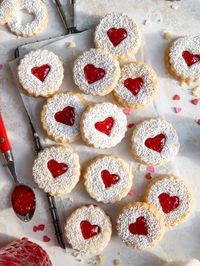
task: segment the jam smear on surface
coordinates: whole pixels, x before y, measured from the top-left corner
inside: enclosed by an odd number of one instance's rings
[[[68,168],[68,167],[69,166],[64,163],[59,163],[55,160],[51,159],[53,160],[48,161],[47,166],[53,177],[56,178],[65,173],[66,171],[67,173]]]
[[[49,73],[51,69],[51,68],[48,64],[44,64],[44,65],[37,67],[35,67],[31,69],[31,73],[42,82],[44,82]]]
[[[63,110],[56,113],[55,113],[54,117],[57,122],[64,124],[68,126],[73,126],[75,122],[75,108],[71,106],[68,106],[63,109]]]
[[[121,179],[120,178],[117,174],[112,174],[107,170],[103,170],[101,173],[101,177],[105,186],[105,188],[108,188],[117,183],[119,183],[117,182]]]
[[[179,206],[179,198],[176,196],[170,196],[170,195],[166,193],[163,193],[158,196],[158,197],[160,204],[164,213],[169,213],[175,209]]]
[[[143,79],[140,77],[138,77],[134,79],[130,78],[129,78],[125,80],[124,81],[124,85],[135,97],[138,94],[144,83]]]
[[[123,28],[110,28],[107,32],[107,34],[110,40],[113,45],[114,46],[116,47],[118,45],[127,37],[127,31]]]
[[[166,139],[165,135],[161,133],[161,134],[158,135],[152,138],[150,138],[146,139],[145,144],[146,147],[160,153],[162,150],[165,144]]]
[[[88,239],[95,236],[95,235],[99,234],[101,230],[99,226],[97,225],[92,225],[89,221],[85,220],[83,220],[82,222],[81,220],[80,226],[82,234],[84,238],[84,239]]]
[[[137,218],[135,223],[130,224],[129,226],[129,230],[132,234],[137,235],[147,235],[148,233],[148,229],[147,225],[146,220],[143,216],[141,216]]]
[[[106,73],[104,69],[102,68],[98,68],[96,67],[92,64],[87,64],[86,66],[85,64],[84,70],[84,74],[86,79],[89,85],[90,84],[91,84],[97,81],[102,79],[105,75]]]

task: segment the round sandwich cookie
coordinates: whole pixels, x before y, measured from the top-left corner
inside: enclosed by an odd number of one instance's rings
[[[184,181],[173,175],[164,175],[158,177],[151,181],[146,191],[145,196],[145,201],[150,204],[155,206],[157,210],[161,213],[164,219],[166,226],[174,226],[186,220],[192,210],[192,196],[190,191]]]
[[[127,195],[131,188],[133,180],[133,178],[130,167],[125,161],[118,157],[111,155],[100,155],[91,160],[85,169],[84,174],[84,182],[86,189],[91,197],[98,201],[106,203],[113,203],[119,201]]]
[[[103,250],[108,244],[111,238],[112,230],[112,226],[110,218],[108,217],[102,209],[96,206],[92,205],[84,206],[77,209],[67,218],[65,226],[65,235],[68,242],[72,247],[74,249],[82,253],[98,254],[103,251]]]
[[[119,236],[124,243],[128,246],[135,249],[143,249],[155,246],[163,236],[165,229],[164,222],[162,217],[155,207],[146,203],[138,202],[135,202],[126,204],[120,212],[117,219],[117,231]]]
[[[103,50],[99,49],[91,49],[85,52],[75,60],[74,65],[73,71],[74,81],[81,91],[87,94],[103,96],[111,92],[115,87],[117,83],[118,79],[120,75],[120,71],[119,62],[109,53]]]
[[[34,180],[38,185],[41,189],[53,196],[65,194],[70,193],[74,188],[78,182],[80,177],[80,171],[79,156],[68,146],[53,146],[46,148],[40,152],[34,162],[33,167],[33,176]]]
[[[96,104],[88,106],[84,112],[81,119],[80,129],[82,138],[86,144],[94,147],[102,149],[109,148],[116,146],[124,137],[127,130],[127,121],[126,116],[123,112],[117,105],[110,103],[99,103],[101,104]]]
[[[15,11],[16,11],[16,7],[19,1],[20,0],[4,0],[0,2],[0,25],[3,25],[9,22],[9,20],[11,20],[14,15]]]
[[[26,0],[19,0],[19,3],[17,7],[16,13],[8,23],[8,26],[12,32],[16,34],[17,36],[30,37],[39,33],[46,27],[48,20],[48,13],[47,8],[43,1],[39,0],[30,1]],[[25,23],[27,24],[22,23],[18,12],[22,10],[26,11],[34,16],[34,18],[31,22]]]
[[[154,118],[145,120],[139,123],[134,127],[133,132],[131,139],[131,150],[134,158],[140,162],[149,165],[161,165],[166,163],[170,161],[175,157],[179,150],[180,145],[177,133],[173,126],[170,123],[163,119],[158,117],[159,118]]]
[[[126,15],[121,13],[110,13],[101,19],[99,24],[96,28],[95,33],[94,40],[96,47],[104,49],[108,51],[118,58],[123,60],[128,57],[136,54],[140,46],[141,42],[141,33],[139,27],[136,22]]]
[[[42,109],[41,116],[41,122],[44,130],[46,131],[47,135],[56,141],[64,143],[68,142],[72,142],[76,140],[80,137],[80,124],[81,116],[85,108],[87,103],[83,96],[79,94],[71,92],[66,93],[59,93],[50,98],[48,98]]]
[[[156,74],[153,69],[149,66],[145,64],[137,62],[133,62],[126,64],[122,67],[121,71],[121,75],[117,85],[113,93],[117,100],[121,105],[125,107],[136,108],[140,108],[152,102],[157,92],[158,83]]]
[[[58,91],[62,83],[64,76],[64,71],[63,64],[57,55],[47,50],[35,50],[37,51],[32,51],[26,55],[22,60],[21,58],[18,68],[18,78],[20,83],[22,87],[26,92],[28,94],[34,96],[39,96],[48,97]]]
[[[191,84],[189,83],[195,82],[200,80],[200,36],[188,36],[184,37],[180,37],[171,42],[168,46],[166,52],[166,64],[168,68],[170,73],[177,79],[184,83],[185,82]]]

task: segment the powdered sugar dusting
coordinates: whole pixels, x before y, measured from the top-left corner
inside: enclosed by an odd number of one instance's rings
[[[119,64],[117,60],[113,58],[110,54],[103,50],[99,49],[89,49],[91,50],[85,52],[75,60],[73,72],[74,72],[74,80],[77,86],[79,86],[80,90],[87,94],[98,95],[102,96],[107,94],[114,89],[115,84],[116,85],[120,72]],[[101,68],[105,70],[105,76],[101,79],[89,85],[87,80],[86,80],[84,72],[84,67],[88,64],[92,64],[97,68]]]
[[[178,152],[180,146],[177,133],[171,124],[165,120],[160,118],[156,118],[152,119],[146,120],[134,128],[133,133],[131,140],[131,146],[133,150],[139,158],[141,160],[146,164],[151,165],[156,165],[166,163],[172,160]],[[163,148],[161,152],[158,152],[148,148],[145,145],[145,139],[152,138],[160,134],[164,134],[166,139],[165,138],[165,143]]]
[[[65,234],[67,238],[68,242],[69,242],[73,249],[75,249],[84,253],[94,253],[92,254],[100,253],[107,245],[111,238],[112,228],[110,218],[105,214],[103,210],[98,207],[91,205],[87,206],[84,206],[74,211],[71,216],[67,219],[65,227]],[[81,232],[80,223],[85,220],[94,225],[98,225],[101,229],[100,233],[88,239],[84,239]]]
[[[85,108],[85,106],[79,94],[65,93],[61,93],[53,96],[52,98],[48,99],[47,103],[44,105],[42,115],[42,121],[49,135],[53,136],[55,138],[59,138],[62,142],[69,141],[73,140],[73,139],[78,137],[80,133],[80,122],[81,116]],[[75,110],[75,118],[74,125],[70,126],[62,123],[57,122],[54,117],[56,113],[61,111],[68,106],[73,107]]]
[[[54,53],[47,50],[35,50],[37,51],[32,51],[28,54],[22,59],[21,59],[20,63],[18,67],[18,74],[19,80],[22,85],[24,89],[26,89],[28,93],[33,94],[36,96],[48,96],[53,93],[57,91],[62,83],[62,82],[64,75],[64,70],[63,65],[59,58]],[[51,68],[47,76],[43,82],[36,77],[31,73],[32,68],[37,67],[39,67],[46,64],[48,64]]]
[[[130,106],[145,105],[151,101],[153,100],[153,96],[154,96],[157,90],[157,79],[156,74],[150,66],[136,62],[132,63],[130,63],[124,66],[121,71],[121,75],[116,88],[113,93],[118,97],[122,99],[122,100],[125,104]],[[142,78],[143,80],[143,84],[140,90],[136,96],[133,95],[124,85],[124,81],[129,78],[133,78],[132,79],[138,78]]]
[[[30,1],[24,0],[20,0],[18,7],[17,5],[17,10],[21,10],[23,9],[27,10],[27,12],[34,15],[34,20],[30,22],[25,24],[25,25],[20,23],[22,22],[18,19],[18,14],[15,15],[8,23],[8,25],[11,31],[12,31],[18,35],[27,36],[25,37],[31,36],[39,32],[46,26],[48,19],[47,7],[46,6],[42,1],[38,0]]]
[[[147,194],[148,194],[147,198],[147,202],[150,204],[154,205],[160,212],[163,216],[165,220],[165,224],[168,226],[180,223],[183,217],[189,214],[191,210],[192,200],[188,187],[185,185],[184,181],[171,175],[167,175],[160,179],[160,178],[156,181],[154,180],[152,186],[151,183]],[[172,211],[168,213],[164,213],[160,204],[158,196],[163,193],[167,193],[171,196],[177,196],[179,199],[179,206],[175,209]]]
[[[3,0],[0,4],[0,25],[2,25],[8,22],[12,17],[14,13],[16,6],[19,1],[20,0]]]
[[[130,206],[130,204],[126,209],[126,205],[125,207],[119,215],[118,219],[117,220],[117,228],[118,234],[122,240],[124,242],[129,246],[133,248],[142,249],[144,249],[148,247],[153,245],[155,242],[159,240],[162,234],[163,228],[163,220],[148,208],[151,205],[147,205],[143,203],[139,205],[138,205],[134,203]],[[129,230],[129,226],[131,223],[135,223],[137,218],[143,216],[146,220],[148,230],[148,234],[146,235],[137,235],[132,234]]]
[[[127,130],[127,121],[126,116],[123,112],[117,105],[110,103],[103,103],[101,104],[96,104],[85,111],[83,115],[81,123],[82,129],[81,133],[83,136],[89,143],[97,148],[108,148],[116,146],[124,137]],[[111,132],[109,136],[99,131],[95,128],[95,123],[100,121],[104,121],[107,117],[112,117],[114,120],[114,124],[112,128]]]
[[[183,37],[179,38],[173,42],[170,48],[169,55],[169,59],[170,63],[178,76],[181,76],[185,78],[200,78],[200,61],[197,62],[191,66],[188,66],[182,56],[182,52],[184,51],[188,51],[191,53],[196,54],[200,54],[200,36],[196,36],[192,37],[193,36],[189,36],[187,37]]]
[[[95,33],[95,44],[100,48],[105,49],[109,51],[113,54],[120,57],[125,56],[126,56],[130,53],[136,53],[139,47],[141,40],[141,34],[138,25],[130,18],[126,15],[121,13],[109,13],[101,20],[99,25],[97,27]],[[112,28],[117,28],[117,29],[121,28],[125,29],[127,33],[127,37],[119,44],[117,46],[113,46],[107,34],[108,30]]]
[[[78,154],[74,153],[72,149],[62,146],[54,146],[45,149],[39,153],[37,158],[35,159],[33,167],[33,176],[35,181],[41,189],[48,193],[52,195],[66,194],[72,191],[75,186],[79,180],[80,174],[80,170],[79,159]],[[53,177],[46,164],[51,160],[55,160],[59,163],[64,163],[68,165],[68,170],[63,174],[56,178]]]
[[[121,159],[117,157],[109,156],[105,156],[101,157],[97,157],[96,160],[91,163],[88,167],[84,176],[85,180],[85,184],[86,188],[90,195],[98,201],[101,201],[105,203],[112,203],[120,200],[127,195],[132,185],[132,181],[133,177],[132,176],[128,165]],[[101,172],[106,169],[111,174],[115,174],[119,176],[119,181],[115,184],[108,188],[106,188],[101,177]]]

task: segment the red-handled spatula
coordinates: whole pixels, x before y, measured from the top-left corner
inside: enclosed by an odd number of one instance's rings
[[[30,221],[34,214],[36,205],[36,200],[35,195],[32,189],[29,187],[19,182],[16,173],[15,169],[14,158],[12,153],[12,149],[7,135],[3,120],[1,114],[0,115],[0,149],[4,156],[6,160],[8,169],[10,170],[11,175],[12,175],[15,182],[15,188],[12,193],[11,197],[11,201],[13,209],[16,214],[22,221],[26,222]]]

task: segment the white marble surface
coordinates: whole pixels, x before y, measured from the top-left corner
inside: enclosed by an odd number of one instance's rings
[[[200,233],[200,206],[198,202],[200,183],[199,178],[200,166],[199,162],[200,154],[200,127],[193,121],[200,117],[200,108],[189,103],[192,98],[190,91],[194,86],[188,86],[182,87],[166,73],[163,59],[164,51],[167,41],[162,38],[163,31],[169,31],[175,36],[199,33],[200,22],[199,18],[200,0],[182,0],[172,4],[179,9],[171,8],[172,2],[157,0],[128,0],[124,1],[90,0],[79,0],[77,4],[78,24],[79,29],[85,29],[96,23],[101,15],[111,11],[125,12],[140,23],[144,34],[143,45],[144,60],[152,65],[159,75],[159,94],[155,102],[156,110],[175,125],[180,136],[181,148],[179,155],[174,162],[176,170],[183,179],[187,181],[192,188],[196,200],[193,215],[189,221],[167,232],[163,241],[154,249],[141,252],[132,251],[124,246],[119,240],[114,232],[112,243],[103,253],[106,257],[104,265],[112,265],[114,259],[120,258],[123,265],[151,266],[162,265],[162,260],[188,259],[194,257],[199,259]],[[51,1],[49,1],[49,13],[50,21],[45,32],[29,40],[16,38],[5,26],[0,28],[0,63],[5,67],[0,72],[0,106],[11,141],[16,159],[17,171],[22,180],[34,186],[31,175],[31,167],[34,156],[30,132],[24,111],[7,64],[13,57],[14,48],[23,43],[52,36],[56,36],[64,33],[63,27]],[[48,251],[54,266],[75,265],[87,265],[88,260],[79,261],[71,255],[71,250],[63,251],[56,246],[56,242],[53,236],[53,229],[49,221],[46,201],[44,195],[36,189],[38,198],[37,220],[33,219],[31,223],[24,225],[15,218],[11,209],[8,196],[12,186],[12,181],[6,169],[0,166],[0,247],[14,238],[18,238],[31,235],[31,239],[42,245]],[[47,223],[47,228],[44,233],[51,237],[51,242],[47,244],[42,243],[43,233],[31,234],[32,226],[39,223]],[[172,107],[176,105],[171,99],[174,94],[181,94],[182,101],[176,104],[184,109],[180,114],[174,114]],[[135,112],[136,121],[143,116],[142,110]],[[142,174],[136,173],[135,178],[143,178]],[[146,18],[150,25],[142,25]],[[76,194],[72,193],[72,197],[76,200]],[[192,144],[195,138],[196,145]],[[90,262],[95,260],[91,257]],[[82,189],[78,187],[77,192]],[[68,203],[66,200],[66,209]]]

